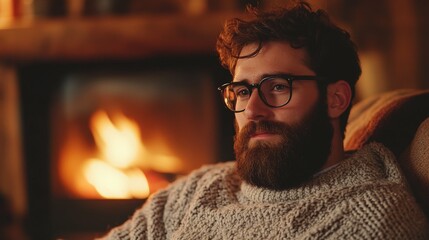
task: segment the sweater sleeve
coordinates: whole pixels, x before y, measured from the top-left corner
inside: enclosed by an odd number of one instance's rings
[[[412,197],[406,191],[401,185],[389,186],[385,186],[381,185],[374,189],[369,189],[364,192],[358,193],[355,197],[350,199],[344,206],[347,209],[340,219],[338,229],[335,236],[349,236],[348,239],[429,239],[429,234],[428,223]]]
[[[188,176],[178,180],[165,189],[153,194],[145,203],[142,207],[136,211],[130,219],[121,225],[113,229],[105,236],[101,239],[111,240],[134,239],[168,239],[171,233],[179,228],[189,202],[196,190],[200,178],[211,169],[207,166],[195,171]]]
[[[366,236],[371,239],[429,239],[429,232],[428,223],[420,208],[418,206],[415,200],[402,185],[396,185],[389,188],[379,187],[382,189],[373,193],[362,194],[360,203],[354,209],[353,214],[356,218],[361,217],[362,221],[354,226],[360,226],[360,230],[363,236]]]
[[[102,239],[112,240],[127,239],[165,239],[166,233],[164,224],[165,206],[167,200],[169,195],[169,190],[165,190],[158,192],[150,197],[143,206],[143,207],[136,211],[131,218],[121,225],[113,229],[104,237]]]

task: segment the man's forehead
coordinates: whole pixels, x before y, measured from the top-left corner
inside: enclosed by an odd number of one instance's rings
[[[298,49],[291,47],[289,42],[271,41],[262,44],[252,43],[244,46],[240,53],[240,57],[235,66],[234,77],[234,81],[240,81],[247,79],[259,78],[263,75],[280,73],[285,74],[300,75],[307,74],[312,75],[315,73],[308,67],[307,60],[307,54],[304,48]]]
[[[243,47],[240,52],[239,55],[240,58],[239,59],[245,56],[247,56],[251,55],[256,52],[257,52],[258,55],[259,53],[264,50],[262,48],[266,49],[266,44],[260,43],[261,44],[255,43],[251,43],[244,46]]]

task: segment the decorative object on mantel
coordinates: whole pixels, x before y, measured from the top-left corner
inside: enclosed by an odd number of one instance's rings
[[[34,0],[0,0],[0,25],[6,25],[16,21],[29,20],[33,19],[33,5],[32,5]]]

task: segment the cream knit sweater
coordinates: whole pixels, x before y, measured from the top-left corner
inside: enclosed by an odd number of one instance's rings
[[[171,185],[170,187],[153,195],[140,210],[136,211],[133,217],[121,226],[113,229],[105,238],[110,239],[254,239],[429,239],[429,226],[427,221],[411,195],[391,153],[381,145],[373,143],[365,147],[332,169],[316,176],[310,181],[298,188],[282,191],[274,191],[255,187],[241,181],[234,171],[235,166],[232,162],[203,167]]]

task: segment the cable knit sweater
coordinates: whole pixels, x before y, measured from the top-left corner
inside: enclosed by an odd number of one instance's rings
[[[381,145],[374,143],[366,146],[330,170],[317,175],[310,181],[297,188],[281,191],[276,191],[255,187],[241,181],[235,172],[234,162],[207,166],[193,172],[188,177],[178,180],[168,188],[152,195],[142,208],[136,211],[133,217],[125,223],[109,232],[105,239],[324,239],[429,239],[429,226],[427,221],[411,195],[391,153]]]

